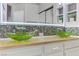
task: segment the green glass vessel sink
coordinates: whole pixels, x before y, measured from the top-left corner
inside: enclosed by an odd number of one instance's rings
[[[33,37],[27,32],[28,33],[23,33],[19,32],[17,33],[8,33],[7,36],[12,39],[16,41],[21,41],[28,40]]]
[[[58,36],[62,38],[66,38],[71,36],[71,34],[72,33],[68,32],[61,31],[57,33],[57,37]]]

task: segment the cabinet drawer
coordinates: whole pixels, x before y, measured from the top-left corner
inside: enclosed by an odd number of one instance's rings
[[[14,56],[31,56],[38,55],[42,55],[42,46],[27,46],[29,47],[25,47],[13,48],[1,51],[0,54],[1,55]]]
[[[51,54],[45,56],[63,56],[63,52],[58,52],[60,53],[52,54]]]
[[[76,47],[78,47],[79,45],[79,40],[72,40],[64,42],[64,45],[65,49]]]
[[[45,47],[45,52],[44,50],[45,54],[46,55],[55,54],[61,52],[63,52],[63,44],[59,43],[54,43],[56,44],[47,44],[43,47]]]

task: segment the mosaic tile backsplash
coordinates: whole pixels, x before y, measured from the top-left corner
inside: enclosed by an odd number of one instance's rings
[[[34,32],[35,32],[35,35],[33,36],[39,36],[39,33],[43,33],[45,35],[43,36],[55,35],[58,28],[59,29],[60,29],[64,31],[64,28],[63,27],[59,27],[45,26],[32,26],[18,25],[0,25],[0,38],[4,38],[8,36],[5,35],[8,33],[14,33],[18,31],[21,32],[22,31],[27,32],[31,32],[29,33]],[[68,29],[67,28],[67,30],[68,30]]]
[[[32,36],[39,36],[39,33],[43,33],[45,35],[43,36],[56,35],[56,30],[57,32],[59,28],[60,29],[63,31],[71,32],[73,36],[74,35],[79,35],[79,27],[67,27],[69,28],[60,27],[46,26],[32,26],[18,25],[0,25],[0,38],[4,38],[8,36],[5,35],[8,33],[14,33],[18,31],[21,32],[22,31],[27,32],[31,32],[29,33],[34,32],[35,32],[35,35]]]
[[[69,27],[64,29],[68,32],[71,32],[73,36],[74,35],[79,35],[79,27]]]

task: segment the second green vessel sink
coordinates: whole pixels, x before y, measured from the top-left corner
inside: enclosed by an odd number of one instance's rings
[[[61,31],[57,33],[58,36],[62,38],[66,38],[72,35],[70,34],[72,33],[68,32]]]

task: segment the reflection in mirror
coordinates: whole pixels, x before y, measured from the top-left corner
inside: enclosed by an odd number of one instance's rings
[[[56,17],[56,13],[53,13],[57,10],[53,10],[56,8],[56,4],[58,3],[4,3],[2,4],[3,6],[3,22],[18,22],[31,23],[38,23],[51,24],[56,24],[57,23],[56,20],[57,20]],[[54,14],[55,14],[55,15],[54,16]],[[55,20],[54,21],[54,19],[55,19]]]
[[[0,13],[0,21],[1,19],[1,11]],[[1,3],[0,5],[0,12],[1,10]]]

